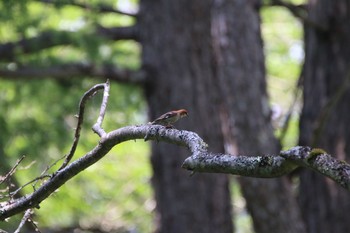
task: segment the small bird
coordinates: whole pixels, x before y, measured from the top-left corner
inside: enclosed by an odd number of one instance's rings
[[[166,127],[167,128],[173,128],[172,124],[179,120],[180,119],[186,116],[188,116],[188,114],[187,110],[183,109],[179,109],[181,110],[176,110],[168,112],[162,115],[153,121],[151,124],[156,125],[161,125]]]

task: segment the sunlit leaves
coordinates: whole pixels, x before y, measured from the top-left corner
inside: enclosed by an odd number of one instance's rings
[[[300,74],[304,56],[303,45],[303,31],[301,22],[297,19],[286,9],[282,7],[264,7],[262,11],[262,30],[264,42],[264,47],[266,62],[268,86],[270,99],[274,111],[277,115],[274,124],[276,131],[276,135],[280,137],[281,129],[284,123],[286,115],[295,100],[297,84]],[[282,146],[294,146],[298,138],[298,120],[300,105],[298,101],[294,107],[289,125],[289,129],[288,133],[284,139]],[[298,4],[302,3],[299,0]]]

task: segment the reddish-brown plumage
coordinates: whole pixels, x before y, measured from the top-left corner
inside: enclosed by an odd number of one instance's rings
[[[176,110],[168,112],[162,115],[152,122],[152,124],[158,125],[162,125],[171,128],[173,123],[174,123],[180,119],[188,115],[188,114],[187,110],[183,109],[179,109],[181,110]]]

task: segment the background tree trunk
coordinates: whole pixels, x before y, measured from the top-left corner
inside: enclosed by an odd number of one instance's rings
[[[140,24],[142,29],[141,34],[141,40],[143,47],[143,67],[149,71],[149,83],[145,86],[147,99],[149,104],[150,118],[153,119],[165,112],[173,109],[184,108],[189,109],[189,117],[181,120],[175,127],[179,129],[194,130],[210,145],[210,151],[223,152],[223,139],[218,111],[219,104],[217,84],[214,76],[215,66],[213,62],[210,31],[211,25],[211,0],[178,1],[166,0],[159,1],[141,1]],[[153,184],[157,203],[158,223],[158,232],[177,233],[196,232],[207,233],[218,232],[233,233],[231,206],[228,176],[216,174],[196,174],[191,178],[189,173],[181,168],[181,163],[189,155],[187,150],[174,145],[160,143],[152,147]]]
[[[266,92],[264,58],[260,33],[259,0],[240,1],[236,0],[161,0],[151,1],[141,0],[141,13],[125,21],[117,16],[115,22],[124,26],[118,27],[96,24],[104,13],[117,13],[113,6],[91,5],[82,5],[66,2],[61,5],[53,4],[49,15],[42,14],[52,2],[43,1],[32,5],[32,1],[23,1],[0,5],[4,9],[12,9],[3,18],[8,24],[3,30],[12,36],[2,36],[1,51],[1,78],[20,80],[50,77],[59,81],[57,87],[48,85],[52,98],[76,82],[67,81],[65,77],[108,77],[112,80],[144,85],[143,73],[147,73],[148,80],[144,87],[150,108],[149,113],[152,119],[169,110],[183,108],[189,109],[190,117],[179,122],[175,127],[196,131],[210,146],[209,151],[239,154],[262,154],[277,153],[280,147],[274,136],[270,121],[270,111]],[[349,161],[350,120],[349,116],[350,86],[350,1],[309,0],[305,39],[306,56],[304,67],[304,104],[300,124],[300,144],[321,147],[341,159]],[[153,147],[152,163],[154,172],[153,181],[157,204],[158,232],[233,232],[228,176],[223,175],[199,174],[190,177],[188,172],[180,168],[182,161],[189,154],[184,148],[160,143]],[[348,193],[331,181],[311,172],[302,171],[299,194],[300,209],[293,197],[291,186],[286,179],[264,179],[240,178],[248,209],[252,216],[256,232],[306,232],[304,224],[309,232],[350,232],[350,224],[347,218],[350,202]],[[10,93],[1,93],[1,100],[19,112],[6,111],[0,118],[0,157],[10,161],[15,159],[4,155],[31,154],[49,158],[46,152],[65,148],[70,139],[64,140],[69,119],[63,119],[61,113],[48,117],[54,133],[48,137],[47,130],[37,131],[37,126],[43,123],[36,114],[24,116],[29,123],[22,126],[21,119],[11,119],[11,114],[20,116],[27,112],[27,108],[21,108],[20,99],[37,95],[38,102],[30,105],[37,110],[39,105],[51,107],[51,102],[42,102],[40,92],[36,93],[39,83],[34,82],[23,90],[17,85],[7,85],[5,80],[3,90],[9,87]],[[120,70],[117,66],[119,47],[115,42],[122,39],[137,41],[143,45],[143,68],[140,72],[129,70],[133,64]],[[59,27],[48,30],[47,25],[41,23],[38,16],[47,17],[49,24],[56,25],[64,5],[81,8],[76,11],[87,11],[77,17],[84,17],[84,27],[73,32]],[[296,7],[276,1],[263,2],[288,8],[296,15],[303,17],[305,12],[297,13],[302,7]],[[1,162],[0,169],[4,173],[10,169],[14,162]],[[35,131],[36,136],[34,142],[25,139]],[[101,45],[109,47],[110,54],[100,51]],[[69,106],[68,102],[62,99],[62,106]],[[65,57],[58,46],[64,46]],[[135,18],[140,24],[131,25]],[[18,143],[11,144],[19,136]],[[17,148],[14,152],[7,148]],[[57,145],[51,148],[52,141]]]
[[[143,64],[151,75],[146,90],[150,108],[150,117],[154,118],[164,112],[174,108],[189,108],[191,118],[181,121],[179,127],[196,131],[207,141],[212,151],[222,151],[225,139],[226,150],[230,153],[277,153],[279,148],[270,123],[270,112],[266,92],[264,59],[260,31],[260,21],[258,15],[258,8],[255,1],[161,1],[156,4],[141,1],[141,12],[148,12],[141,15],[140,22],[143,28],[147,28],[147,32],[142,32],[141,42],[143,43]],[[178,148],[168,145],[157,145],[153,150],[152,163],[154,170],[153,181],[160,219],[160,232],[170,231],[179,232],[217,232],[232,231],[231,227],[224,227],[223,223],[227,223],[230,211],[226,177],[213,176],[201,174],[189,179],[187,173],[178,169],[185,154]],[[249,210],[253,217],[256,232],[305,232],[295,200],[285,179],[271,180],[241,179],[244,194],[247,200]]]
[[[220,81],[221,92],[225,101],[224,109],[222,120],[230,129],[225,134],[226,144],[232,147],[227,147],[228,153],[243,154],[278,154],[279,146],[273,134],[273,130],[270,120],[270,110],[266,90],[264,59],[261,37],[258,7],[253,1],[216,1],[216,26],[215,37],[215,51],[218,70],[217,74]],[[305,232],[305,230],[298,207],[290,186],[286,179],[275,179],[271,180],[263,179],[240,178],[243,193],[247,201],[247,207],[253,218],[255,231],[259,233],[282,232]]]
[[[350,75],[350,26],[350,2],[346,0],[334,1],[319,0],[310,2],[309,9],[309,18],[317,27],[306,25],[305,48],[306,54],[304,68],[304,106],[302,112],[300,124],[300,144],[323,148],[328,152],[342,160],[349,162],[350,146],[350,93],[349,89]],[[348,192],[329,180],[310,171],[303,171],[301,175],[300,188],[300,205],[310,233],[326,233],[330,232],[339,233],[350,232],[350,223],[348,219],[348,212],[350,208],[350,196]]]

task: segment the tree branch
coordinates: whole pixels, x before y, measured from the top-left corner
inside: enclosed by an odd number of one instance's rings
[[[299,166],[308,168],[313,170],[321,174],[330,178],[340,185],[346,189],[350,191],[350,165],[344,161],[340,161],[329,154],[323,150],[318,148],[312,149],[309,147],[298,146],[286,151],[282,151],[279,155],[285,158]]]
[[[23,160],[25,157],[25,155],[24,155],[19,159],[17,160],[15,164],[11,169],[4,177],[0,176],[0,184],[4,183],[4,182],[8,181],[9,177],[10,179],[14,173],[15,173],[18,166]]]
[[[267,156],[241,156],[222,154],[202,153],[194,157],[193,155],[185,160],[182,166],[183,168],[197,172],[224,173],[230,174],[250,177],[267,178],[273,178],[282,176],[287,174],[294,170],[298,166],[294,164],[279,156],[275,156],[271,155]]]
[[[37,52],[44,49],[60,45],[68,44],[72,42],[72,36],[76,34],[76,32],[60,31],[46,31],[35,37],[26,39],[22,39],[18,41],[14,42],[10,42],[2,44],[0,44],[0,60],[9,61],[13,61],[18,54],[28,54]]]
[[[110,40],[115,40],[113,41],[120,40],[126,40],[131,39],[137,41],[139,41],[139,30],[137,25],[132,26],[120,27],[109,27],[111,28],[104,27],[100,25],[97,25],[96,29],[96,33],[99,35],[104,37]]]
[[[305,20],[307,16],[307,12],[306,5],[301,4],[299,5],[294,4],[286,2],[282,0],[269,0],[267,4],[266,2],[263,6],[280,6],[285,8],[291,12],[294,16],[302,20],[303,21]]]
[[[286,9],[297,18],[303,22],[303,23],[316,29],[320,31],[325,31],[329,30],[327,25],[323,25],[314,21],[308,17],[308,14],[307,5],[304,4],[296,5],[292,3],[287,2],[283,0],[269,0],[262,5],[264,6],[278,6],[283,7]]]
[[[307,167],[320,173],[332,179],[345,188],[350,191],[350,165],[344,162],[336,160],[322,150],[305,147],[295,147],[290,150],[281,152],[279,155],[257,156],[239,156],[223,154],[215,154],[207,151],[208,146],[196,133],[184,130],[171,129],[158,125],[149,124],[134,126],[128,126],[106,133],[102,130],[102,125],[109,93],[109,88],[105,88],[105,92],[101,107],[100,114],[92,130],[100,136],[100,141],[93,150],[54,173],[43,185],[30,194],[19,198],[0,203],[0,220],[4,220],[9,217],[31,208],[36,207],[51,194],[65,183],[76,175],[101,159],[117,144],[130,140],[143,139],[147,136],[147,140],[154,140],[166,142],[181,146],[187,147],[192,155],[184,161],[182,167],[197,172],[206,172],[227,173],[244,176],[269,178],[281,176],[287,174],[299,166]]]
[[[138,15],[137,14],[129,12],[125,12],[120,10],[118,10],[108,5],[101,3],[97,4],[96,6],[87,4],[85,3],[80,3],[72,0],[68,2],[67,1],[47,0],[36,0],[43,3],[58,5],[60,6],[65,5],[70,5],[82,8],[82,9],[93,10],[94,10],[101,13],[115,13],[133,17],[135,17]]]
[[[113,131],[102,136],[98,145],[92,150],[79,159],[72,162],[62,169],[53,174],[51,178],[45,183],[31,194],[25,196],[20,198],[0,203],[0,220],[4,220],[9,217],[31,208],[36,207],[51,194],[74,176],[87,168],[105,156],[115,145],[128,140],[143,139],[149,131],[156,132],[155,134],[151,134],[150,139],[154,139],[156,137],[161,140],[164,141],[172,142],[179,145],[187,145],[183,140],[179,139],[179,135],[184,135],[187,139],[192,138],[198,138],[195,133],[184,131],[180,131],[173,129],[169,130],[161,126],[151,125],[141,125],[139,126],[129,126]],[[194,145],[196,144],[190,141],[190,145]]]
[[[32,210],[31,209],[27,209],[25,212],[25,213],[18,227],[15,231],[14,233],[20,233],[21,229],[25,224],[30,219],[32,214]]]
[[[109,92],[110,88],[109,80],[108,79],[104,86],[104,93],[100,109],[100,112],[96,123],[93,125],[92,130],[101,137],[103,137],[106,133],[104,129],[103,130],[102,125],[104,118],[106,109],[109,96]]]
[[[80,137],[80,133],[83,122],[85,109],[85,105],[88,99],[92,98],[96,93],[99,89],[104,89],[104,96],[108,97],[109,89],[109,81],[107,80],[108,81],[104,84],[98,84],[91,88],[85,93],[84,94],[80,101],[79,106],[79,111],[77,116],[78,118],[77,126],[75,130],[75,133],[73,143],[69,152],[65,157],[67,157],[66,158],[62,165],[58,170],[62,170],[69,163],[73,156],[77,147]],[[105,111],[106,103],[108,99],[104,98],[101,107],[101,109],[103,105]],[[103,111],[102,120],[99,117],[96,124],[103,120],[104,113]],[[102,136],[104,134],[102,134],[98,136]]]
[[[22,54],[28,54],[35,53],[42,50],[56,46],[61,45],[71,45],[76,43],[77,38],[81,37],[81,32],[61,31],[49,30],[42,33],[35,37],[22,39],[15,42],[11,42],[0,44],[0,60],[7,61],[11,61],[15,60],[15,57]],[[138,30],[136,25],[133,26],[123,27],[106,28],[101,26],[96,26],[95,33],[84,35],[87,37],[92,36],[90,37],[100,36],[113,41],[130,39],[138,41]]]
[[[70,64],[57,65],[48,67],[42,67],[24,66],[16,67],[9,69],[0,69],[0,77],[11,80],[26,79],[43,79],[49,77],[60,80],[75,78],[79,78],[88,76],[105,80],[106,78],[110,80],[119,82],[123,83],[140,84],[144,84],[146,77],[144,70],[135,71],[127,69],[121,69],[113,65],[105,64],[107,65],[97,65],[90,63],[86,64],[80,63],[74,63]]]

